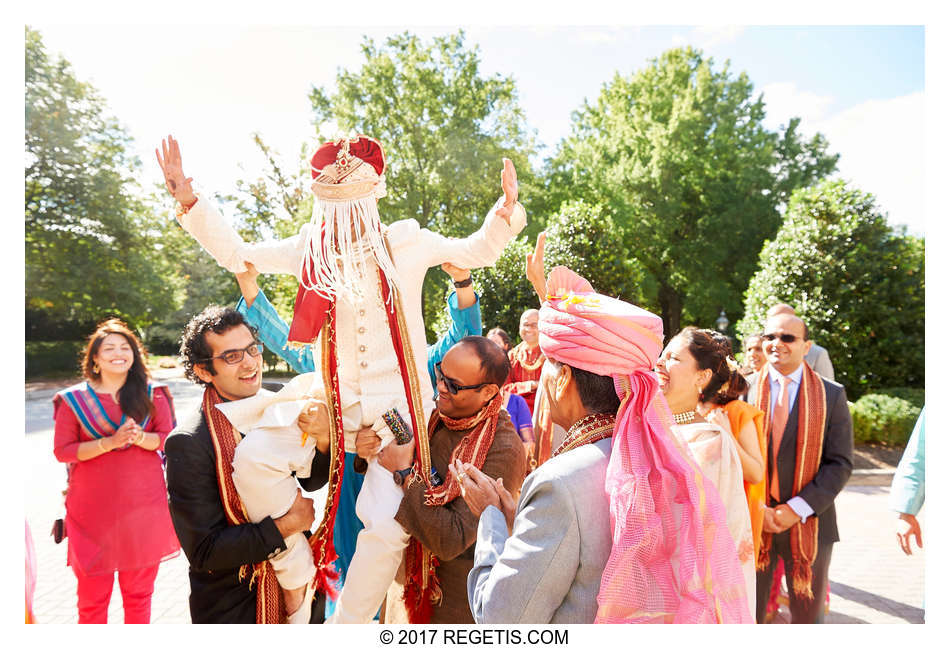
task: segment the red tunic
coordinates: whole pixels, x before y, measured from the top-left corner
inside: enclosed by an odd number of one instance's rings
[[[536,387],[530,382],[536,382],[540,377],[543,364],[545,359],[539,346],[530,349],[523,341],[509,351],[509,360],[512,368],[503,390],[522,396],[525,400],[533,416]]]
[[[106,574],[121,570],[133,570],[150,566],[177,555],[180,547],[171,522],[161,459],[157,451],[149,451],[136,446],[115,450],[85,461],[78,461],[78,445],[88,439],[80,434],[80,425],[71,409],[57,398],[55,408],[54,454],[59,461],[71,464],[66,502],[67,564],[78,568],[86,575]],[[163,387],[153,392],[155,413],[145,428],[146,432],[157,433],[160,438],[159,450],[164,448],[165,439],[174,426],[171,404]],[[96,393],[106,413],[115,422],[121,421],[121,408],[109,394]]]

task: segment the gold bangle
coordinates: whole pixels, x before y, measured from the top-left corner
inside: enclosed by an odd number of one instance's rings
[[[106,449],[103,445],[102,443],[103,441],[103,437],[102,439],[101,437],[97,439],[97,445],[100,450],[104,453],[108,453],[110,449]]]
[[[135,445],[140,446],[141,444],[145,439],[146,431],[142,430],[140,435],[134,443]]]

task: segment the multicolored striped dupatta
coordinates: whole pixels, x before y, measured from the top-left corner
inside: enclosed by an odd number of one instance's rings
[[[64,404],[70,408],[80,425],[81,436],[87,438],[83,441],[92,441],[112,435],[127,420],[127,415],[123,414],[119,422],[114,422],[107,414],[98,396],[86,380],[59,392],[53,398],[54,412]],[[172,399],[167,386],[161,383],[149,382],[147,388],[147,397],[151,401],[156,390],[162,391],[167,400],[172,404]],[[146,428],[151,420],[151,415],[147,415],[139,424],[142,428]],[[174,426],[174,409],[170,407]]]

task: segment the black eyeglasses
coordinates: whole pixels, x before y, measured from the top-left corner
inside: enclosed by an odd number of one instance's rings
[[[221,359],[227,364],[232,365],[239,364],[243,359],[246,352],[252,357],[257,357],[261,355],[264,347],[262,343],[256,342],[243,349],[227,350],[219,355],[201,360],[204,362],[211,361],[215,359]]]
[[[464,386],[458,384],[458,382],[444,375],[441,369],[441,362],[435,364],[435,375],[437,384],[440,381],[444,383],[449,393],[453,395],[457,394],[461,390],[468,390],[481,388],[481,387],[492,384],[491,382],[479,383],[481,384]]]
[[[767,341],[771,341],[777,338],[782,342],[789,344],[794,342],[801,337],[795,335],[785,333],[787,334],[763,334],[762,336],[763,340]]]

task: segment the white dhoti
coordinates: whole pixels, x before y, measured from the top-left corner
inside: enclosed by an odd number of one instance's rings
[[[345,582],[333,614],[325,623],[366,623],[371,621],[378,611],[388,589],[394,579],[410,537],[395,518],[403,496],[403,490],[395,484],[391,473],[379,465],[374,457],[369,461],[364,481],[356,501],[356,512],[365,527],[358,533],[355,551],[348,569]]]
[[[294,378],[278,394],[263,390],[253,397],[217,405],[234,427],[246,435],[235,449],[232,478],[250,521],[256,523],[269,516],[275,520],[288,512],[300,490],[294,474],[304,478],[309,477],[315,450],[313,438],[305,437],[297,424],[297,419],[310,397],[325,402],[322,381],[314,381],[315,374],[305,374]],[[316,570],[307,537],[301,532],[284,538],[287,549],[269,559],[282,589],[289,590],[300,588],[313,580]]]
[[[249,519],[258,522],[268,516],[278,518],[289,510],[299,490],[295,477],[309,477],[315,450],[315,442],[309,437],[302,442],[302,432],[295,422],[310,397],[325,402],[322,378],[313,372],[297,376],[276,393],[263,390],[248,399],[225,403],[218,406],[235,428],[246,435],[235,450],[233,479]],[[410,537],[394,518],[403,496],[402,489],[394,483],[392,475],[373,458],[369,461],[366,475],[356,503],[356,512],[365,527],[358,535],[355,551],[334,614],[327,623],[363,623],[371,621],[376,614],[401,562]],[[270,559],[282,588],[292,590],[311,582],[316,572],[309,544],[303,532],[284,538],[287,549]],[[343,424],[347,429],[360,427],[366,415],[356,403],[344,410]],[[381,449],[393,441],[394,436],[381,417],[375,417],[371,427],[382,440]],[[345,451],[355,452],[356,430],[344,430]],[[408,412],[404,397],[393,402],[405,420]]]

